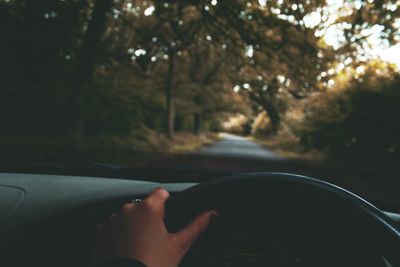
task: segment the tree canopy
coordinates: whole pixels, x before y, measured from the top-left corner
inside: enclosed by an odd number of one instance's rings
[[[0,59],[1,118],[6,132],[19,132],[28,129],[37,131],[63,133],[80,142],[88,135],[117,134],[129,134],[143,127],[166,133],[172,139],[176,130],[197,132],[221,129],[221,123],[228,115],[240,114],[253,117],[264,111],[271,123],[273,134],[278,131],[290,106],[316,93],[329,91],[346,70],[364,67],[377,57],[376,52],[399,42],[400,10],[398,1],[380,1],[358,0],[351,1],[267,0],[218,0],[204,1],[182,0],[171,1],[135,0],[66,0],[54,1],[2,0],[0,4],[0,30],[3,37],[0,46]]]

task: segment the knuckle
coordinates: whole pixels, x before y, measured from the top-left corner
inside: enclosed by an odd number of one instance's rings
[[[150,200],[147,200],[143,201],[140,205],[140,207],[147,211],[150,211],[151,212],[156,210],[156,207],[153,201]]]
[[[95,230],[95,233],[99,233],[103,232],[105,228],[105,224],[103,223],[101,223],[97,225],[96,226],[94,230]]]
[[[165,188],[161,187],[158,187],[154,189],[152,193],[152,194],[156,195],[160,197],[169,197],[169,193]]]
[[[176,247],[180,250],[187,250],[185,249],[189,246],[189,242],[187,240],[180,238],[173,238],[172,240],[175,244]]]
[[[118,215],[117,213],[112,213],[109,217],[109,221],[112,222],[116,222],[117,221],[119,216]]]
[[[136,206],[132,203],[128,203],[130,204],[126,204],[122,207],[121,212],[124,215],[130,215],[133,211],[135,207]]]
[[[199,224],[194,224],[192,227],[193,238],[195,239],[200,235],[202,228]]]

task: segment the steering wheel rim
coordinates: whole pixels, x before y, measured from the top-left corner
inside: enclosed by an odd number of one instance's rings
[[[394,225],[390,218],[377,208],[367,201],[351,192],[330,183],[313,178],[300,175],[284,173],[248,173],[238,175],[228,176],[195,186],[172,196],[166,205],[166,213],[165,218],[168,229],[173,232],[178,230],[190,221],[196,213],[210,209],[215,209],[215,204],[222,201],[226,198],[232,199],[236,193],[245,193],[252,188],[257,192],[261,192],[262,188],[269,194],[276,188],[282,190],[286,189],[292,193],[300,195],[306,193],[304,197],[312,199],[313,196],[318,196],[315,200],[325,199],[320,204],[325,205],[324,201],[332,201],[331,205],[349,210],[334,210],[340,214],[356,214],[357,222],[360,226],[370,230],[374,240],[379,244],[381,250],[394,266],[400,266],[400,232]]]

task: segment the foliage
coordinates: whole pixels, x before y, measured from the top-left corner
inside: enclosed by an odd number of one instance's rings
[[[374,75],[374,70],[382,70],[381,66],[371,64],[372,55],[368,54],[374,44],[384,47],[399,42],[399,4],[395,1],[345,1],[340,6],[336,1],[280,0],[267,1],[245,0],[160,1],[150,0],[86,0],[42,1],[10,0],[0,2],[0,31],[3,37],[0,46],[0,118],[2,135],[14,136],[45,135],[53,138],[68,139],[71,135],[88,143],[98,137],[129,138],[148,133],[145,129],[159,134],[158,139],[167,134],[172,138],[175,132],[191,132],[198,135],[203,132],[220,130],[224,121],[238,114],[249,118],[243,130],[250,132],[250,122],[259,114],[265,114],[255,120],[258,134],[267,135],[287,130],[286,114],[301,102],[318,99],[307,108],[304,128],[291,131],[300,133],[303,144],[340,153],[349,150],[359,151],[368,142],[364,132],[387,135],[386,143],[372,144],[378,151],[398,151],[398,147],[391,135],[399,130],[393,126],[383,126],[385,119],[396,114],[397,82],[390,80],[394,73]],[[355,70],[366,66],[368,70],[362,77]],[[341,133],[340,138],[334,138],[334,133]],[[337,38],[328,38],[333,31]],[[349,129],[356,124],[360,130]],[[325,147],[335,143],[335,148]]]
[[[316,98],[306,109],[304,123],[300,131],[301,142],[308,147],[314,147],[324,151],[326,155],[339,161],[361,162],[365,160],[374,160],[380,162],[399,159],[400,153],[400,142],[398,137],[400,133],[400,126],[396,122],[396,118],[400,112],[400,76],[390,71],[383,74],[377,74],[377,69],[370,66],[362,76],[350,80],[346,88],[335,92],[329,92]]]

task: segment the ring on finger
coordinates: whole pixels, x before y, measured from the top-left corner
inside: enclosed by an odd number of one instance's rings
[[[142,199],[133,199],[131,202],[134,204],[140,204],[142,201]]]

